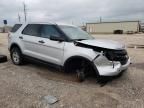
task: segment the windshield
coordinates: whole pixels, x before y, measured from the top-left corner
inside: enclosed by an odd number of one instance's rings
[[[84,40],[95,39],[87,33],[81,29],[80,28],[71,26],[66,26],[63,25],[59,26],[68,37],[73,40]]]

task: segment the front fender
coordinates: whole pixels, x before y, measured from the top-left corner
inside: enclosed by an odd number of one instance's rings
[[[64,50],[63,65],[65,62],[65,61],[71,57],[76,56],[80,56],[89,60],[89,61],[93,61],[93,59],[100,53],[95,52],[93,49],[87,48],[76,46],[72,43],[66,43],[64,49]]]

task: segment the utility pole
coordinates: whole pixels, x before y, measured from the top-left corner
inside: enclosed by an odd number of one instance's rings
[[[25,2],[23,2],[24,13],[25,23],[27,20],[27,11]]]
[[[102,23],[102,17],[100,17],[100,23]]]
[[[21,22],[21,18],[18,12],[18,18],[19,24]]]
[[[84,21],[83,23],[82,23],[84,27],[85,25]]]

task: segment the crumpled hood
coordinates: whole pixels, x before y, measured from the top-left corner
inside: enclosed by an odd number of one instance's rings
[[[119,50],[120,49],[124,49],[125,47],[126,46],[116,41],[108,40],[98,39],[94,39],[92,40],[87,40],[77,41],[80,43],[88,45],[93,46],[104,48],[111,49],[115,49]]]

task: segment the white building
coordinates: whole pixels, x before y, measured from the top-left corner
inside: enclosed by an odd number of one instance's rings
[[[86,30],[88,33],[97,34],[106,34],[121,33],[119,34],[126,33],[130,33],[128,32],[136,33],[140,31],[140,26],[139,21],[122,21],[118,22],[109,22],[93,23],[87,23],[86,26]]]
[[[139,24],[141,25],[141,31],[144,32],[144,23]]]

